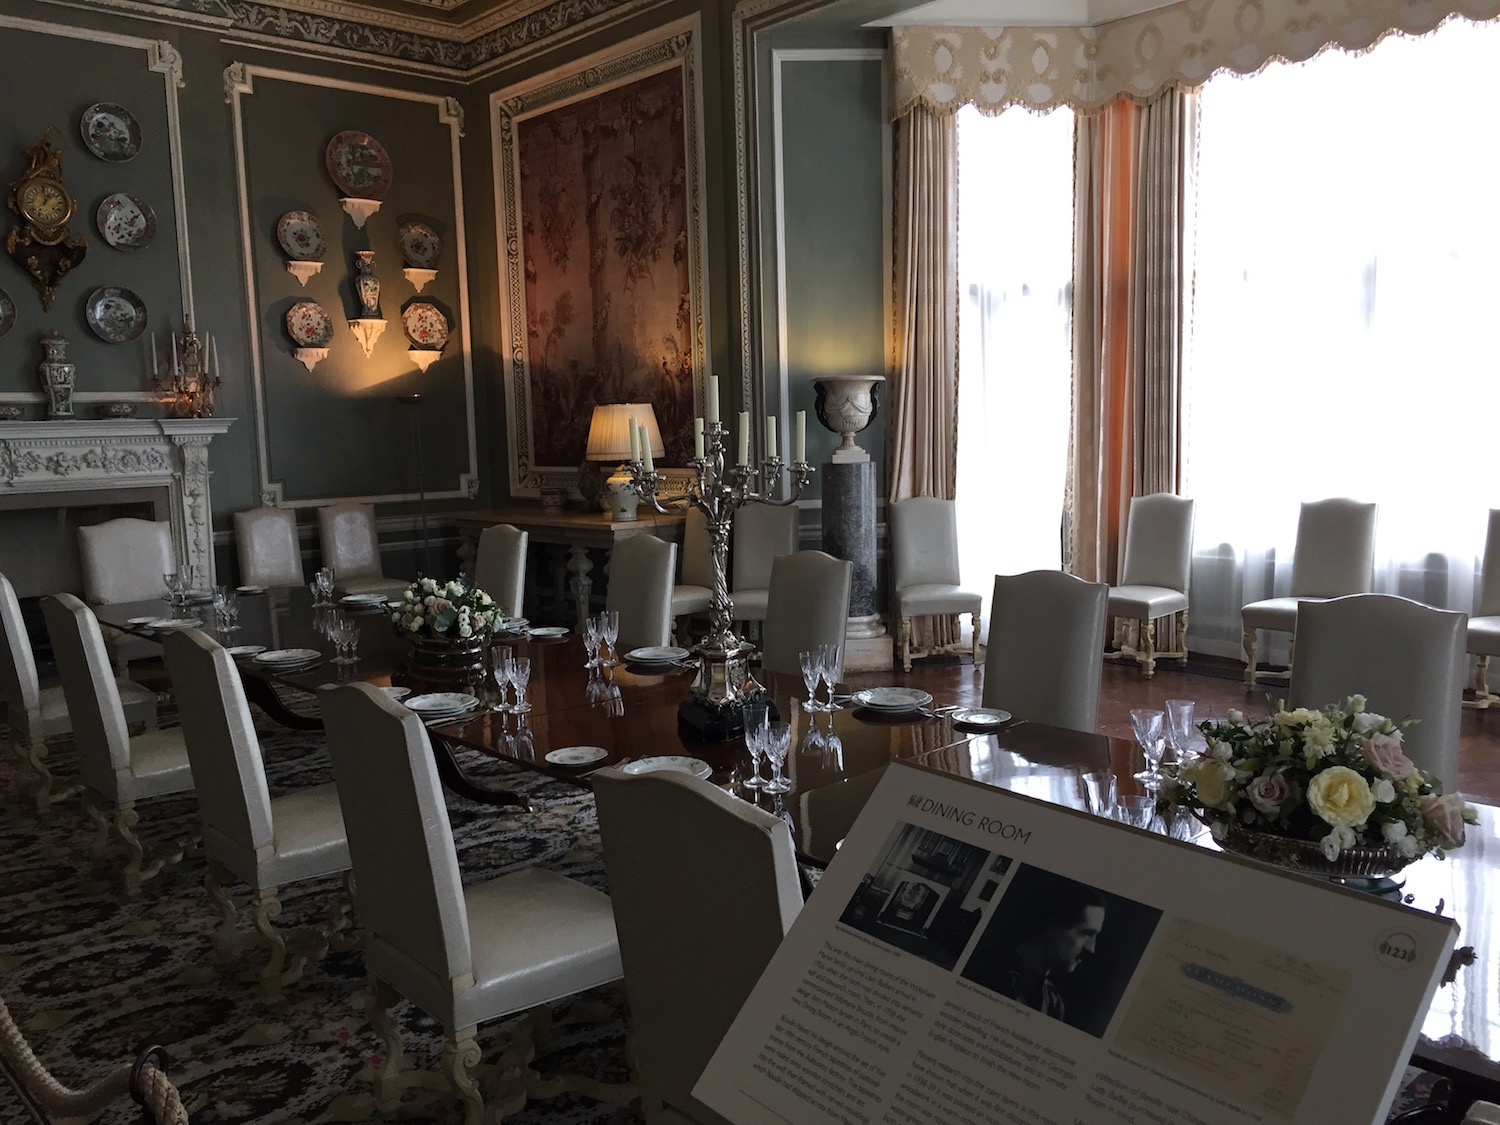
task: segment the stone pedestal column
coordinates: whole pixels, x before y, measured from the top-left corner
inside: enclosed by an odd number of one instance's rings
[[[894,646],[881,621],[877,607],[875,511],[876,479],[874,462],[834,460],[822,466],[822,548],[827,553],[853,563],[849,619],[844,660],[845,671],[890,670]]]

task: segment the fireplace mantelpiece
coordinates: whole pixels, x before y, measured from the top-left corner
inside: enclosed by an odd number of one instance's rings
[[[179,558],[213,579],[212,516],[209,482],[208,447],[213,435],[225,433],[234,418],[174,419],[163,418],[0,422],[0,508],[67,506],[75,500],[69,493],[165,488],[169,491],[172,531]]]

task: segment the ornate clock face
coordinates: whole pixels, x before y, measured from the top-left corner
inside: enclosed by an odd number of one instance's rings
[[[39,226],[53,228],[61,225],[69,219],[74,209],[74,202],[62,184],[54,180],[38,178],[25,185],[20,192],[18,203],[22,217]]]

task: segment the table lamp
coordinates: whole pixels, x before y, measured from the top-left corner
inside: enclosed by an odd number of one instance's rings
[[[605,483],[601,504],[614,521],[631,521],[637,518],[638,497],[630,474],[624,464],[632,459],[631,426],[632,419],[648,435],[651,455],[659,458],[665,452],[653,407],[648,403],[596,404],[592,418],[584,456],[591,461],[615,462],[618,467]]]

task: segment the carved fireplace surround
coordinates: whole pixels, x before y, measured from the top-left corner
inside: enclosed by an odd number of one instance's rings
[[[173,538],[179,558],[213,579],[213,556],[208,447],[213,436],[227,431],[234,418],[177,419],[161,418],[0,422],[0,509],[66,507],[88,502],[87,493],[106,493],[116,497],[124,490],[167,491]]]

